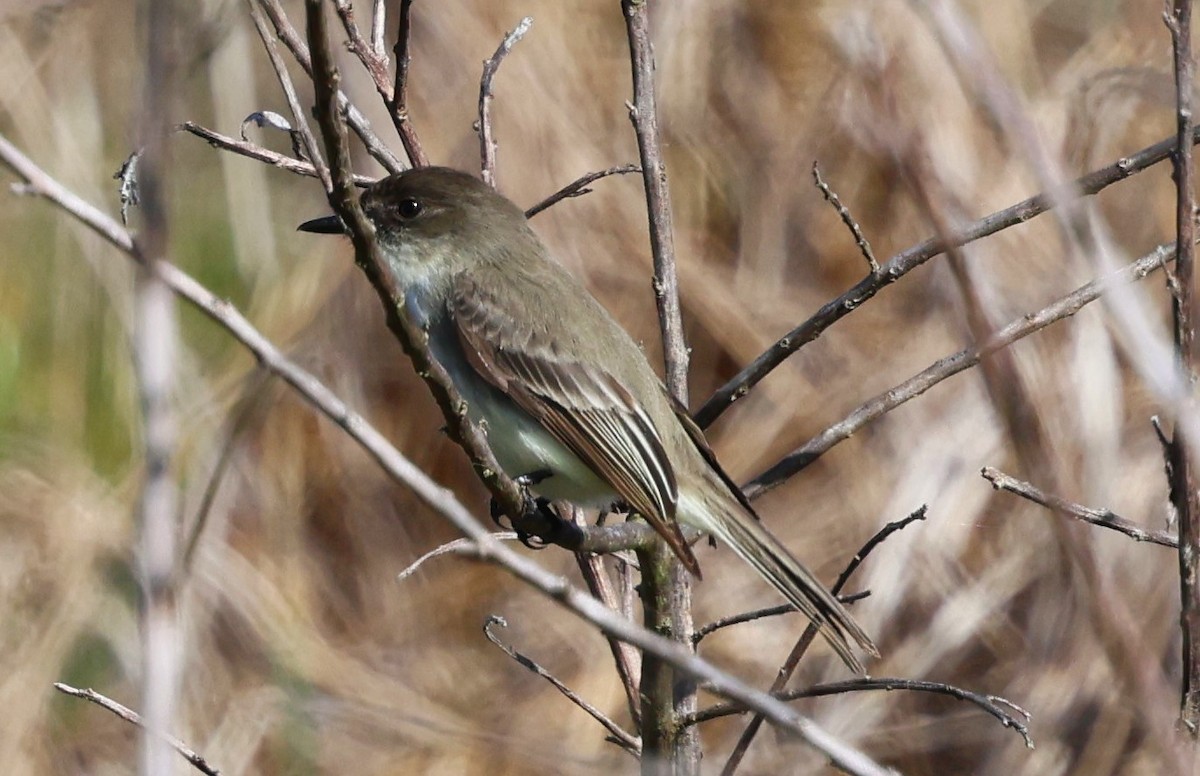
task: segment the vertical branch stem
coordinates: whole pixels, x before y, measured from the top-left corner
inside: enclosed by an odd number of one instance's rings
[[[160,273],[169,242],[166,189],[168,144],[177,45],[176,2],[161,0],[149,4],[147,31],[147,62],[139,130],[143,147],[139,186],[144,222],[139,240],[143,261],[136,276],[134,296],[135,318],[132,347],[142,415],[145,472],[137,507],[142,677],[142,705],[145,721],[139,749],[139,773],[143,776],[171,773],[175,764],[172,748],[156,734],[175,729],[181,667],[180,633],[176,623],[177,495],[170,467],[176,431],[171,405],[177,342],[174,296]]]
[[[630,46],[634,100],[628,107],[638,143],[649,217],[649,231],[654,267],[654,288],[663,342],[667,386],[670,393],[686,407],[688,403],[687,375],[689,356],[683,330],[673,240],[673,228],[666,168],[662,153],[654,90],[654,58],[650,40],[646,0],[622,0]]]
[[[393,50],[395,66],[395,75],[392,100],[389,106],[392,120],[413,167],[429,166],[429,160],[422,147],[411,121],[408,108],[408,80],[410,61],[411,7],[413,0],[401,0],[399,7],[399,14],[397,38]]]
[[[1191,137],[1193,127],[1192,100],[1194,73],[1190,38],[1191,0],[1174,0],[1172,8],[1164,16],[1173,44],[1177,107],[1177,144],[1174,154],[1174,174],[1177,190],[1177,260],[1171,288],[1176,356],[1185,381],[1190,386],[1195,384],[1193,349],[1194,332],[1193,277],[1195,230],[1194,171]],[[1200,560],[1200,503],[1191,459],[1182,424],[1177,420],[1170,447],[1170,497],[1177,514],[1179,530],[1179,564],[1180,576],[1183,680],[1180,716],[1182,723],[1194,737],[1200,732],[1200,580],[1197,573]]]
[[[658,124],[654,87],[654,64],[646,0],[622,0],[631,57],[633,100],[628,107],[638,143],[647,205],[654,274],[653,284],[663,344],[666,384],[671,395],[684,406],[688,405],[687,373],[689,357],[683,330],[673,239],[673,229],[667,175]],[[663,663],[648,656],[643,662],[642,699],[643,773],[698,774],[701,746],[694,726],[680,726],[681,717],[695,710],[697,703],[695,684],[679,675]],[[642,595],[645,626],[692,649],[691,579],[664,543],[658,541],[652,549],[638,553],[642,571]]]
[[[513,30],[506,35],[492,56],[484,62],[479,91],[477,129],[480,141],[481,177],[490,186],[496,189],[496,153],[497,145],[494,138],[491,122],[490,105],[493,98],[493,79],[500,65],[515,45],[530,29],[533,19],[528,16],[523,18]]]

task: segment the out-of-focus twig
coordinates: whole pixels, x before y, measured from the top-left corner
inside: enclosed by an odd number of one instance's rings
[[[142,421],[143,474],[136,506],[138,540],[135,559],[140,587],[139,608],[141,706],[146,722],[140,741],[138,774],[146,776],[169,773],[175,758],[168,743],[148,731],[168,731],[176,727],[183,660],[183,634],[178,623],[179,555],[178,493],[172,463],[176,453],[177,425],[172,401],[178,365],[178,331],[176,300],[163,275],[169,251],[168,181],[171,173],[169,142],[181,37],[181,4],[175,0],[161,0],[149,6],[146,29],[147,49],[139,127],[143,133],[137,183],[143,223],[137,239],[144,259],[134,277],[134,326],[131,346]]]
[[[641,755],[641,740],[622,728],[606,715],[572,690],[564,683],[536,662],[500,639],[493,630],[494,626],[508,628],[508,623],[503,617],[496,615],[489,615],[483,627],[485,637],[514,660],[530,671],[546,680],[569,700],[583,710],[604,727],[610,734],[608,739],[636,757]]]
[[[164,732],[150,728],[139,714],[119,703],[90,688],[77,688],[57,681],[53,686],[62,693],[89,701],[105,709],[142,730],[146,734],[158,738],[181,755],[195,768],[208,776],[220,776],[220,771],[207,762],[207,760],[180,740]]]
[[[906,249],[884,262],[878,275],[870,275],[842,294],[826,303],[811,317],[795,327],[723,385],[694,414],[695,421],[704,429],[735,402],[747,395],[752,388],[792,354],[821,335],[830,326],[863,304],[884,288],[931,259],[945,252],[948,246],[942,239],[933,238]],[[1176,146],[1176,139],[1168,138],[1077,179],[1067,188],[1078,196],[1092,196],[1106,188],[1170,157]],[[965,245],[1029,220],[1056,207],[1060,194],[1041,193],[975,221],[954,234],[951,244]],[[1200,142],[1200,131],[1193,130],[1192,143]]]
[[[641,168],[635,164],[626,164],[588,173],[568,184],[553,194],[527,209],[524,214],[529,219],[565,199],[582,196],[592,191],[589,187],[591,183],[609,176],[641,172]]]
[[[496,144],[492,128],[490,107],[493,96],[493,80],[501,63],[531,27],[533,22],[532,17],[526,16],[503,39],[492,56],[484,62],[479,91],[477,129],[480,143],[481,177],[491,187],[496,188]]]
[[[1114,530],[1140,542],[1149,542],[1172,548],[1178,548],[1178,540],[1167,531],[1149,531],[1107,509],[1090,508],[1052,494],[1047,494],[1030,483],[1012,477],[992,467],[983,467],[980,475],[991,482],[994,488],[1007,491],[1052,510],[1093,525]]]
[[[781,484],[871,421],[923,393],[941,382],[974,366],[984,357],[1077,312],[1116,285],[1142,279],[1174,259],[1174,246],[1163,245],[1117,272],[1091,281],[1036,312],[1021,317],[996,330],[990,339],[941,359],[907,380],[863,403],[842,420],[827,428],[748,483],[743,489],[748,498],[756,498]]]

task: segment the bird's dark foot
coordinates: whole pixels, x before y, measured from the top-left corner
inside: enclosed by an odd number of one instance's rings
[[[553,475],[548,469],[542,469],[514,478],[522,493],[522,516],[511,524],[511,528],[517,535],[518,540],[524,545],[532,549],[542,549],[553,543],[563,527],[563,521],[550,506],[549,500],[533,496],[529,489]],[[493,498],[490,503],[490,513],[493,520],[498,526],[504,528],[505,513]]]

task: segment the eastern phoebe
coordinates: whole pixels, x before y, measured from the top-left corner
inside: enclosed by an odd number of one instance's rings
[[[676,520],[722,539],[815,624],[852,671],[864,671],[846,636],[872,655],[878,654],[872,642],[842,606],[792,554],[762,526],[742,493],[721,469],[700,430],[669,395],[633,339],[570,273],[549,257],[547,249],[529,227],[521,209],[475,177],[448,168],[425,167],[390,176],[367,188],[360,201],[381,251],[405,292],[404,308],[410,319],[428,332],[431,354],[443,365],[466,402],[471,418],[485,426],[494,457],[512,478],[541,473],[534,489],[542,496],[597,508],[622,499],[661,534],[686,568],[699,577],[699,566]],[[339,234],[344,230],[336,215],[301,224],[302,231]]]

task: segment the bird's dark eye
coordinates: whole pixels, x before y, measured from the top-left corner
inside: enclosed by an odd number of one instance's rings
[[[423,204],[414,198],[407,198],[400,201],[398,205],[397,212],[402,219],[409,220],[417,217],[423,210]]]

